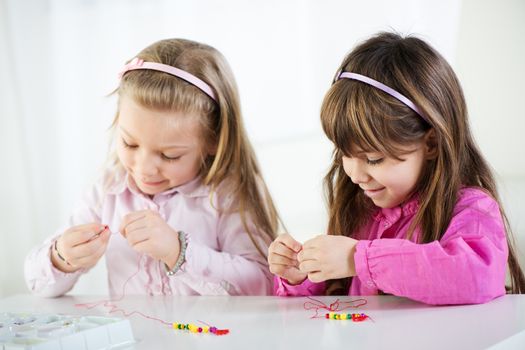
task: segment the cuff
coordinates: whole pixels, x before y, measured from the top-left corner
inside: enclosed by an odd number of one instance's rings
[[[368,261],[368,250],[372,244],[372,241],[368,240],[360,240],[356,246],[356,251],[354,255],[354,259],[356,274],[360,281],[362,285],[368,288],[373,289],[377,289],[377,286],[374,280],[373,280]]]
[[[292,285],[288,283],[288,281],[277,276],[274,276],[274,295],[281,296],[299,296],[320,295],[324,295],[325,286],[325,282],[317,283],[312,282],[307,278],[301,283],[296,285]]]

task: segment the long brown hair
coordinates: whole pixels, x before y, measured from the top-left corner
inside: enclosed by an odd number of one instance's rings
[[[214,91],[216,102],[196,87],[183,80],[161,72],[150,70],[135,70],[127,73],[122,77],[120,85],[116,91],[119,97],[125,96],[130,97],[138,104],[155,110],[183,112],[201,116],[199,121],[202,131],[202,137],[209,149],[215,149],[214,155],[203,156],[201,171],[202,182],[212,189],[210,199],[213,204],[213,194],[217,192],[227,195],[232,199],[230,208],[216,208],[222,211],[238,211],[247,233],[255,246],[262,256],[266,256],[266,249],[259,246],[254,236],[255,232],[260,232],[263,239],[269,242],[275,238],[279,225],[280,219],[263,178],[253,149],[247,137],[243,123],[238,91],[233,74],[224,56],[216,49],[208,45],[184,39],[167,39],[156,42],[139,52],[136,57],[145,61],[163,63],[186,71],[206,82]],[[118,121],[118,110],[113,124]]]
[[[398,146],[409,145],[422,139],[431,128],[435,134],[436,157],[428,161],[416,189],[419,193],[420,206],[409,229],[408,238],[412,236],[416,227],[421,229],[420,244],[441,239],[450,222],[461,186],[474,186],[482,189],[493,197],[498,203],[505,226],[509,251],[508,263],[511,277],[510,292],[515,293],[525,293],[525,277],[519,265],[514,248],[514,242],[509,223],[501,204],[491,169],[479,150],[470,131],[466,104],[460,83],[447,61],[427,43],[415,37],[403,37],[394,33],[379,33],[359,45],[345,57],[338,71],[352,72],[365,75],[395,89],[413,101],[422,113],[425,119],[396,99],[369,85],[347,79],[336,80],[325,96],[321,110],[321,119],[324,132],[334,144],[333,161],[324,181],[329,210],[328,234],[340,234],[351,236],[370,218],[374,205],[344,173],[341,157],[352,153],[353,145],[368,151],[376,151],[397,159],[402,153]],[[339,294],[347,289],[350,279],[328,282],[327,294]]]

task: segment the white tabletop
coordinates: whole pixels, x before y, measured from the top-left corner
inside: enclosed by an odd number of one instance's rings
[[[230,334],[222,336],[199,334],[173,330],[162,324],[136,315],[129,317],[137,343],[131,348],[138,349],[287,349],[439,349],[525,349],[525,295],[508,295],[482,305],[452,306],[429,306],[393,296],[375,296],[365,297],[368,303],[357,309],[350,309],[346,312],[362,312],[372,317],[374,321],[356,322],[345,320],[310,319],[314,312],[304,309],[304,304],[309,299],[300,297],[201,297],[168,296],[164,297],[130,296],[115,304],[129,312],[137,310],[148,315],[169,321],[196,324],[201,320],[217,327],[230,329]],[[78,308],[74,304],[94,302],[103,299],[99,296],[69,296],[53,299],[46,299],[28,295],[16,295],[0,300],[0,312],[58,313],[80,315],[122,316],[122,312],[108,314],[108,309],[101,306],[90,310]],[[335,301],[337,297],[315,297],[328,304]],[[351,300],[357,297],[340,297],[340,300]]]

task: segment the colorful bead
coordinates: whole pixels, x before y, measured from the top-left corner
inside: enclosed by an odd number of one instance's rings
[[[325,318],[329,319],[340,320],[347,320],[345,319],[351,320],[354,322],[360,322],[365,320],[369,317],[365,314],[363,313],[343,314],[339,314],[334,312],[330,312],[325,314]]]
[[[224,335],[229,333],[229,329],[217,329],[216,327],[200,326],[199,326],[192,324],[172,323],[172,328],[175,329],[183,330],[187,330],[193,333],[212,333],[216,335]]]

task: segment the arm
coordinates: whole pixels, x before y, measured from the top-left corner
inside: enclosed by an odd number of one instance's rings
[[[69,227],[84,223],[93,222],[99,222],[98,208],[100,201],[100,190],[99,186],[94,186],[84,197],[80,204],[70,217],[68,226],[58,231],[52,236],[48,238],[40,245],[30,251],[25,260],[24,269],[25,281],[30,291],[40,296],[49,297],[56,297],[64,294],[71,290],[80,276],[88,270],[80,268],[73,272],[63,272],[56,268],[52,262],[53,246],[55,240]]]
[[[450,224],[441,240],[425,244],[418,244],[402,239],[393,239],[363,240],[358,243],[354,258],[357,276],[362,283],[395,295],[402,296],[430,304],[465,304],[486,302],[505,293],[505,273],[508,252],[504,225],[496,202],[486,195],[459,201]]]
[[[203,294],[255,295],[266,295],[271,294],[271,277],[265,257],[258,252],[244,228],[239,213],[221,215],[217,230],[217,238],[219,245],[219,250],[215,250],[191,239],[191,232],[188,232],[188,238],[185,261],[181,268],[181,272],[185,274],[187,278],[196,279],[205,282],[200,291]],[[259,236],[255,236],[256,242],[263,251],[267,251],[268,243]],[[257,232],[254,228],[252,232]]]

